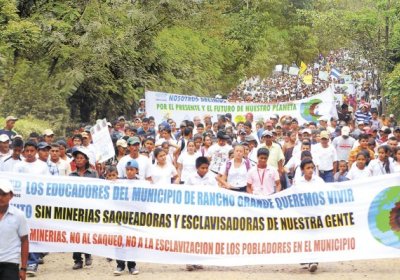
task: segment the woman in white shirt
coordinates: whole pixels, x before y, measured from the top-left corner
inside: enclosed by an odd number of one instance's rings
[[[179,177],[175,166],[167,162],[167,155],[165,151],[161,148],[157,148],[154,150],[155,164],[151,165],[150,177],[151,175],[151,180],[153,184],[166,185],[173,183],[179,183]]]
[[[195,144],[193,140],[189,140],[187,143],[187,150],[186,152],[182,152],[177,161],[177,165],[178,173],[180,178],[181,184],[184,184],[190,176],[194,176],[196,173],[196,167],[195,165],[198,154],[196,154],[195,148]]]
[[[394,163],[393,161],[394,168],[394,172],[396,173],[400,172],[400,146],[399,146],[395,148],[394,153]]]
[[[390,147],[387,145],[383,145],[378,148],[378,158],[376,159],[371,160],[368,166],[368,168],[371,172],[371,176],[375,176],[389,174],[394,172],[394,170],[393,159],[389,157],[390,155]]]
[[[349,180],[353,180],[363,178],[369,177],[371,176],[371,172],[367,166],[366,167],[367,160],[367,156],[365,152],[361,152],[357,154],[356,158],[356,162],[353,163],[349,171],[346,176]]]
[[[247,175],[249,168],[250,170],[251,165],[249,160],[244,158],[244,146],[240,145],[236,145],[234,149],[233,155],[233,159],[226,162],[224,168],[220,169],[218,176],[216,178],[220,185],[224,188],[230,189],[230,190],[242,192],[246,192],[247,180]]]

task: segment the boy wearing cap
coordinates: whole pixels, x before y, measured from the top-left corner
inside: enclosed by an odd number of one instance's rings
[[[18,118],[17,118],[13,116],[8,116],[6,119],[6,124],[4,128],[0,130],[0,135],[2,134],[6,134],[9,138],[10,139],[14,138],[12,137],[18,134],[17,133],[17,132],[13,130],[13,129]]]
[[[29,232],[26,219],[25,218],[24,213],[15,207],[9,204],[13,196],[13,188],[11,182],[4,179],[0,179],[0,261],[0,279],[15,280],[26,280],[26,275],[29,246],[29,241],[28,236]]]
[[[139,170],[139,166],[137,161],[135,159],[131,159],[126,163],[125,167],[126,175],[127,176],[122,179],[132,180],[136,180],[140,179],[137,176]],[[136,262],[134,261],[127,261],[126,264],[128,271],[129,274],[135,275],[139,274],[139,270],[136,267]],[[121,260],[116,260],[117,264],[117,267],[113,274],[116,276],[118,276],[123,275],[122,274],[125,269],[125,261]]]

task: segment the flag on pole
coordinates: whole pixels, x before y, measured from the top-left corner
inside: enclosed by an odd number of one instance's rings
[[[307,65],[302,61],[301,60],[300,70],[299,71],[299,75],[302,75],[307,69]]]
[[[338,79],[341,77],[341,74],[339,70],[335,68],[332,68],[331,71],[331,76],[332,76]]]

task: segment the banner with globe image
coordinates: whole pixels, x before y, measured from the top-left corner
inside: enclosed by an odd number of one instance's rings
[[[157,263],[184,264],[190,263],[227,266],[265,264],[284,264],[310,262],[328,262],[364,259],[395,258],[400,257],[400,174],[391,174],[338,183],[298,185],[269,196],[259,196],[236,192],[216,187],[179,185],[151,185],[148,181],[132,180],[111,181],[92,178],[53,176],[37,176],[0,172],[0,178],[11,180],[14,187],[14,196],[11,203],[25,213],[30,229],[30,249],[34,252],[85,252],[100,256],[116,259]]]
[[[274,115],[284,116],[288,115],[297,119],[300,124],[307,122],[317,122],[320,117],[325,117],[329,119],[337,116],[335,96],[333,88],[331,86],[323,92],[304,99],[287,102],[269,103],[262,103],[240,102],[237,103],[229,102],[225,99],[183,95],[161,92],[148,91],[145,93],[146,103],[146,112],[147,116],[153,116],[158,123],[171,118],[178,123],[184,120],[193,120],[195,116],[202,117],[206,115],[212,116],[215,122],[218,116],[230,113],[234,122],[245,121],[245,115],[252,112],[254,121],[264,121]]]

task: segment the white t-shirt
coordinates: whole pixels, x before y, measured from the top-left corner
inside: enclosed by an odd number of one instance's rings
[[[14,168],[15,165],[19,162],[21,162],[21,159],[16,159],[18,160],[13,159],[12,156],[8,156],[10,157],[5,157],[1,158],[0,163],[0,171],[8,172],[12,172]]]
[[[337,136],[339,137],[335,137],[332,142],[333,147],[336,149],[338,161],[343,160],[347,161],[349,156],[350,151],[352,150],[353,146],[356,141],[355,139],[349,136],[348,138],[344,138],[343,136]]]
[[[389,158],[389,168],[390,172],[388,173],[387,173],[382,161],[378,160],[380,159],[372,159],[368,165],[368,169],[370,170],[371,174],[371,176],[386,175],[384,174],[394,173],[394,168],[393,159],[391,158]]]
[[[369,177],[371,176],[371,172],[367,166],[365,166],[362,170],[357,167],[356,162],[354,162],[346,176],[349,180],[353,180],[358,179]]]
[[[38,159],[33,162],[19,161],[14,167],[13,172],[24,173],[39,175],[50,175],[49,169],[47,164],[46,163]]]
[[[60,158],[58,162],[56,163],[55,163],[57,167],[59,172],[59,176],[69,176],[69,175],[71,172],[71,166],[69,162]]]
[[[231,166],[230,166],[227,177],[227,181],[232,187],[232,189],[239,189],[239,188],[247,186],[247,174],[248,172],[245,161],[243,158],[241,164],[237,169],[234,164],[233,160],[226,162],[224,166],[220,171],[219,174],[224,175],[225,175],[226,170],[228,163],[229,162]]]
[[[311,178],[311,180],[307,181],[304,176],[300,176],[298,179],[293,181],[293,185],[299,185],[310,184],[314,184],[318,185],[321,184],[325,184],[324,180],[322,178],[315,174],[313,174]]]
[[[153,164],[150,169],[150,176],[152,180],[152,183],[155,184],[159,185],[159,187],[164,187],[162,186],[171,184],[171,179],[177,175],[177,171],[175,167],[173,165],[166,163],[167,164],[162,167],[157,164]]]
[[[229,158],[229,152],[232,148],[232,146],[228,145],[221,146],[217,144],[213,144],[208,150],[207,153],[207,157],[211,158],[210,166],[210,170],[218,174],[221,169],[222,169],[226,162]]]
[[[137,162],[139,166],[138,178],[142,180],[144,180],[149,177],[150,177],[150,173],[151,161],[148,157],[139,154],[139,156],[135,159]],[[122,157],[118,163],[117,165],[118,175],[119,178],[125,178],[126,176],[126,164],[129,160],[134,159],[129,155],[125,155],[127,156]]]
[[[313,153],[313,160],[315,156],[318,160],[318,166],[319,170],[324,171],[329,171],[333,169],[333,163],[337,161],[337,153],[333,146],[329,144],[327,148],[323,148],[321,144],[317,144],[314,146]]]
[[[214,175],[210,172],[206,173],[203,177],[200,177],[196,171],[196,173],[195,175],[188,178],[187,182],[185,182],[185,185],[198,185],[217,186],[217,182]]]
[[[178,163],[182,165],[181,177],[180,180],[184,182],[186,182],[189,177],[194,175],[197,172],[195,164],[196,160],[199,155],[196,153],[192,155],[191,155],[186,152],[183,152],[179,157],[177,161]]]

